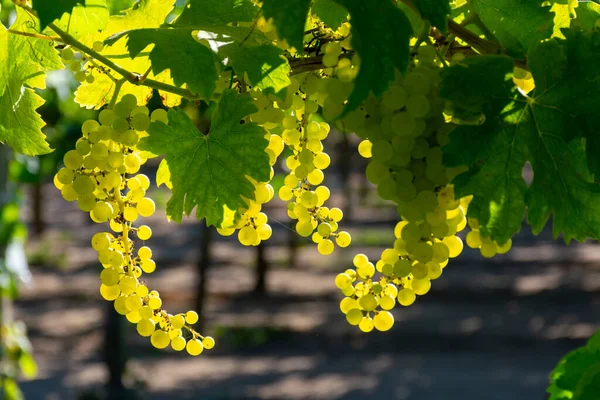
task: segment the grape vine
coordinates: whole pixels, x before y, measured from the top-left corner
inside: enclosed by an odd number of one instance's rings
[[[235,235],[242,246],[256,246],[272,237],[273,231],[264,205],[281,199],[298,235],[312,241],[317,252],[327,256],[351,246],[352,239],[341,209],[332,205],[326,176],[331,160],[327,137],[340,134],[359,136],[358,153],[368,162],[363,176],[377,188],[378,197],[395,206],[399,217],[389,244],[377,260],[355,253],[351,265],[341,265],[333,283],[344,294],[339,307],[349,323],[364,332],[392,329],[396,303],[406,308],[431,290],[432,285],[463,251],[463,241],[487,258],[508,253],[525,217],[537,235],[552,217],[552,232],[566,241],[600,239],[600,204],[596,98],[600,92],[600,7],[594,4],[523,4],[516,0],[494,7],[483,1],[450,2],[442,0],[343,0],[278,2],[274,0],[191,0],[172,14],[174,1],[140,0],[117,16],[87,7],[19,0],[13,25],[0,31],[0,68],[7,72],[0,79],[0,140],[22,154],[34,155],[51,151],[41,130],[44,123],[35,111],[43,101],[33,89],[44,87],[43,77],[50,70],[68,69],[80,84],[74,98],[83,107],[99,110],[98,119],[83,123],[82,136],[64,158],[64,167],[56,174],[55,184],[67,201],[74,202],[95,222],[108,224],[113,233],[99,232],[91,239],[102,269],[100,292],[157,348],[185,349],[194,356],[214,346],[214,339],[195,332],[196,313],[168,314],[157,292],[149,289],[140,277],[155,270],[151,249],[143,244],[153,235],[150,227],[137,222],[155,212],[154,202],[145,195],[152,182],[139,170],[149,157],[162,157],[156,181],[172,190],[165,216],[176,222],[193,213],[224,236]],[[179,105],[183,104],[212,106],[210,131],[201,133]],[[153,91],[157,91],[166,110],[146,108]],[[534,172],[533,182],[525,182],[521,171],[528,162]],[[283,185],[274,190],[276,176],[282,172]]]

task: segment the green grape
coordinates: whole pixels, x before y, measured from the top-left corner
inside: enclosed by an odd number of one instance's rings
[[[463,249],[463,245],[462,241],[459,237],[455,236],[451,236],[443,238],[443,243],[446,244],[449,250],[449,256],[450,258],[454,258],[458,256],[462,251]]]
[[[87,76],[85,71],[77,71],[75,74],[75,79],[80,83],[85,81]]]
[[[341,231],[336,238],[336,243],[339,247],[344,248],[349,246],[351,242],[351,237],[349,233],[344,231]]]
[[[140,335],[145,337],[149,337],[150,336],[154,333],[155,329],[155,323],[156,322],[151,319],[143,319],[137,323],[137,330]]]
[[[502,245],[498,245],[497,248],[497,254],[504,254],[508,252],[512,247],[512,240],[510,239],[508,239],[508,241]]]
[[[312,225],[309,221],[299,221],[296,225],[296,230],[299,235],[303,237],[307,237],[311,235],[314,230],[313,226]]]
[[[148,305],[151,309],[156,310],[160,309],[160,308],[162,305],[162,300],[157,296],[150,296],[148,301]]]
[[[416,118],[424,118],[430,111],[430,103],[426,96],[420,95],[411,95],[408,99],[406,105],[407,112]]]
[[[239,231],[238,235],[238,239],[240,243],[246,246],[250,246],[254,244],[258,238],[258,234],[255,228],[251,226],[246,226]]]
[[[353,309],[350,309],[346,314],[346,318],[349,324],[355,326],[359,325],[363,318],[363,313],[357,308]]]
[[[391,128],[394,133],[401,136],[412,136],[417,129],[417,123],[415,119],[412,115],[405,111],[402,111],[395,114],[391,121]]]
[[[329,212],[329,217],[335,222],[339,222],[341,221],[343,217],[343,213],[342,210],[336,207],[332,208],[331,208]],[[333,229],[334,232],[337,229]]]
[[[427,276],[430,280],[434,280],[439,278],[441,276],[442,272],[442,268],[439,263],[433,262],[429,262],[431,263],[427,263],[428,270],[428,274]]]
[[[364,158],[371,158],[372,156],[372,148],[373,144],[371,141],[367,140],[362,140],[364,141],[361,141],[358,147],[359,154]]]
[[[141,216],[145,217],[149,217],[154,214],[156,206],[155,207],[155,202],[151,199],[146,197],[142,199],[137,203],[136,207],[137,211]]]
[[[171,346],[173,350],[177,351],[181,351],[186,348],[186,342],[185,338],[181,336],[177,336],[171,340]]]
[[[449,250],[447,245],[442,242],[437,242],[439,243],[433,243],[432,247],[433,251],[433,261],[437,263],[441,263],[447,261],[449,257]]]
[[[75,61],[71,61],[71,62],[69,65],[69,69],[74,72],[79,71],[81,68],[81,62],[77,60],[73,60]]]
[[[94,51],[98,52],[102,51],[104,47],[103,43],[99,41],[95,41],[92,47]]]
[[[73,50],[69,47],[66,47],[61,51],[60,56],[63,60],[68,61],[72,60],[74,58],[74,54]]]
[[[186,350],[189,354],[193,356],[197,356],[201,354],[202,353],[204,348],[201,341],[197,339],[193,339],[189,341],[188,342],[186,346]]]
[[[392,159],[393,153],[393,149],[390,142],[383,140],[378,140],[373,143],[372,148],[372,155],[374,159],[384,163]]]
[[[60,183],[65,184],[69,184],[73,182],[75,176],[72,170],[67,168],[62,168],[58,171],[57,176],[57,178]]]
[[[495,243],[485,243],[481,245],[480,251],[482,256],[486,258],[490,258],[494,257],[497,253],[497,247]]]
[[[404,259],[400,259],[395,263],[393,267],[393,274],[399,277],[407,277],[412,271],[412,263],[410,260]]]
[[[83,163],[83,157],[75,150],[71,150],[67,152],[63,158],[63,162],[64,162],[66,168],[73,170],[78,170],[76,169],[82,168],[81,167]]]
[[[165,348],[169,345],[171,340],[170,340],[169,336],[165,331],[161,330],[156,330],[152,333],[151,338],[151,344],[156,348],[161,349]]]
[[[92,83],[95,81],[95,77],[93,76],[91,72],[86,76],[85,80],[86,82],[91,84]]]
[[[332,253],[334,249],[334,245],[332,241],[328,239],[323,239],[318,245],[318,250],[320,254],[324,255],[328,255]]]
[[[138,227],[137,235],[140,240],[147,240],[151,237],[152,233],[151,229],[147,226],[145,225]]]
[[[113,213],[113,208],[111,204],[107,202],[102,201],[98,201],[100,202],[97,202],[92,212],[94,213],[95,217],[99,220],[103,222],[107,221],[112,217]]]
[[[91,146],[89,142],[83,138],[80,138],[76,143],[76,151],[83,156],[88,155],[91,149]]]
[[[408,91],[411,95],[425,95],[429,93],[431,89],[431,82],[430,78],[426,75],[422,73],[418,72],[412,72],[407,75],[404,83]]]
[[[120,289],[116,286],[109,286],[102,284],[101,283],[100,289],[100,293],[103,298],[108,301],[112,301],[118,298],[120,294]]]
[[[352,278],[348,275],[344,273],[343,273],[336,275],[335,281],[335,285],[340,289],[344,289],[351,285],[352,281]]]
[[[350,297],[345,297],[340,303],[340,310],[345,314],[346,314],[352,309],[356,309],[360,306],[358,306],[358,302],[354,299]]]
[[[390,175],[389,167],[387,167],[381,162],[377,160],[371,160],[367,166],[366,171],[366,176],[369,181],[374,184],[379,184]]]
[[[185,315],[185,319],[187,323],[192,325],[198,322],[199,317],[197,313],[194,311],[188,311]]]
[[[373,319],[374,328],[380,331],[387,331],[391,329],[394,323],[394,318],[392,314],[388,311],[381,311],[377,313]]]
[[[146,273],[149,274],[155,271],[156,268],[156,264],[153,260],[149,259],[143,259],[140,264],[141,269]]]
[[[415,302],[416,298],[415,292],[411,289],[405,288],[401,290],[400,290],[397,297],[399,303],[403,306],[409,306],[413,304]]]
[[[406,104],[408,94],[404,88],[400,86],[391,86],[390,89],[385,92],[382,97],[382,106],[391,111],[396,111],[402,109]]]
[[[363,332],[367,333],[373,330],[374,326],[373,319],[369,318],[371,317],[365,316],[367,317],[363,317],[359,324],[359,329]]]
[[[424,295],[429,291],[431,287],[431,283],[429,279],[425,278],[423,279],[414,279],[412,282],[412,289],[416,295]]]
[[[206,336],[202,341],[203,347],[208,350],[212,349],[215,345],[215,339],[209,336]]]
[[[137,131],[146,131],[148,128],[150,124],[150,117],[147,115],[142,113],[138,113],[133,116],[131,122],[131,127]]]
[[[412,266],[412,270],[411,271],[413,275],[416,279],[423,279],[427,277],[428,275],[428,269],[427,265],[421,262],[418,262]]]

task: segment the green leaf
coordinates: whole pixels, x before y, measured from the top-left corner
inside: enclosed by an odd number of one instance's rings
[[[339,5],[333,0],[315,0],[311,8],[311,12],[324,22],[329,27],[334,30],[338,29],[341,25],[348,17],[348,13],[343,7]]]
[[[242,78],[247,74],[249,83],[270,93],[277,93],[290,84],[289,74],[291,70],[287,59],[282,57],[283,51],[272,44],[270,40],[259,31],[246,27],[221,26],[204,23],[197,25],[187,25],[187,21],[181,22],[177,20],[171,27],[151,30],[136,30],[117,34],[106,41],[109,45],[117,42],[124,36],[128,36],[127,47],[132,58],[151,44],[155,44],[150,53],[153,73],[159,73],[168,69],[176,84],[187,84],[190,89],[208,100],[216,86],[218,75],[217,67],[219,60],[228,62],[238,76]],[[205,12],[205,18],[211,20],[213,15]]]
[[[70,13],[72,10],[78,3],[83,4],[85,0],[62,0],[58,1],[36,0],[32,4],[32,8],[37,12],[40,22],[42,30],[43,29],[56,19],[61,18],[64,13]]]
[[[141,0],[131,9],[127,10],[124,14],[110,16],[106,27],[102,32],[84,37],[80,40],[90,47],[96,41],[104,42],[109,36],[133,29],[156,28],[163,24],[165,19],[172,9],[175,0]],[[99,73],[94,73],[95,81],[91,83],[83,82],[76,91],[75,99],[78,104],[87,108],[100,108],[111,101],[115,88],[115,82],[105,74]],[[116,43],[111,46],[105,46],[101,54],[115,61],[122,67],[128,70],[142,74],[149,68],[151,64],[147,54],[140,55],[134,59],[129,58],[125,41]],[[117,100],[128,94],[135,95],[140,105],[146,103],[152,95],[152,88],[125,82],[119,92]],[[179,102],[181,97],[159,91],[164,104],[175,107]],[[167,70],[157,76],[151,72],[149,77],[156,80],[173,84]]]
[[[295,47],[298,52],[303,53],[303,40],[306,21],[310,6],[312,0],[288,0],[284,1],[278,0],[263,0],[263,4],[262,8],[263,14],[266,19],[273,18],[274,24],[277,30],[279,37],[286,40],[289,46]]]
[[[550,37],[553,32],[553,15],[550,11],[551,5],[543,5],[544,0],[498,0],[491,2],[484,0],[472,0],[470,3],[474,12],[478,15],[483,23],[496,37],[509,54],[516,57],[523,57],[531,46],[542,40]]]
[[[282,50],[272,45],[264,45],[251,47],[241,46],[234,43],[226,46],[222,50],[224,55],[228,57],[230,63],[237,75],[243,77],[246,73],[251,85],[267,92],[272,92],[276,93],[288,86],[291,82],[289,76],[291,69],[286,58],[282,56]]]
[[[129,32],[127,46],[131,58],[136,58],[149,44],[155,44],[150,53],[150,59],[153,73],[158,74],[169,69],[174,82],[178,86],[186,84],[191,91],[206,99],[210,99],[216,87],[216,81],[218,77],[217,62],[211,50],[197,41],[192,36],[192,30],[179,28],[171,29],[162,29],[140,29]]]
[[[404,13],[387,0],[335,0],[347,9],[350,15],[352,23],[352,45],[360,57],[361,65],[355,81],[355,87],[348,100],[345,111],[347,113],[357,108],[368,96],[372,90],[377,96],[381,96],[389,86],[389,82],[394,79],[394,72],[396,68],[404,73],[408,65],[409,59],[409,40],[412,34],[412,28],[410,22]]]
[[[431,24],[439,29],[444,33],[447,32],[448,28],[447,18],[451,11],[450,5],[448,0],[413,0],[422,17],[430,21]]]
[[[469,216],[479,219],[483,230],[501,241],[517,231],[516,217],[512,220],[511,211],[517,201],[520,215],[523,186],[517,172],[518,168],[525,160],[531,163],[535,178],[525,194],[529,222],[535,235],[541,231],[549,218],[553,216],[553,233],[555,237],[562,233],[566,243],[573,239],[581,241],[600,238],[600,185],[596,184],[587,164],[585,137],[597,134],[597,129],[579,122],[595,114],[595,105],[600,99],[600,43],[597,33],[567,32],[566,40],[556,39],[537,44],[527,53],[528,64],[536,84],[535,90],[526,97],[506,83],[506,77],[501,74],[489,75],[485,68],[466,68],[460,65],[473,64],[478,61],[464,61],[443,75],[442,94],[451,98],[450,88],[463,87],[467,96],[457,95],[453,98],[469,104],[480,103],[479,108],[485,115],[485,123],[478,128],[461,126],[450,136],[453,143],[445,148],[445,162],[451,166],[463,162],[470,167],[470,171],[456,178],[458,195],[474,194],[475,207],[469,209]],[[492,188],[485,177],[502,179],[502,185]],[[484,74],[489,83],[483,82]]]
[[[481,232],[503,244],[520,229],[525,209],[525,196],[527,188],[522,177],[522,169],[526,161],[526,149],[516,125],[506,123],[513,120],[509,114],[502,118],[487,118],[484,124],[479,126],[461,125],[451,133],[451,143],[444,148],[445,153],[444,162],[449,166],[469,165],[471,170],[458,176],[454,181],[457,196],[475,195],[469,206],[468,213],[479,220]],[[443,81],[440,87],[440,94],[454,103],[458,112],[463,111],[469,115],[480,113],[488,115],[498,115],[507,104],[506,98],[515,95],[516,89],[511,79],[513,66],[512,59],[502,56],[479,56],[467,58],[460,63],[442,72]]]
[[[44,76],[46,70],[62,66],[51,42],[26,36],[11,34],[1,25],[0,30],[0,68],[3,72],[0,76],[0,142],[7,144],[16,152],[28,155],[48,154],[51,150],[41,130],[46,124],[35,110],[45,102],[32,88],[37,87],[41,88],[45,87]],[[20,13],[17,18],[16,24],[21,25]]]
[[[254,198],[254,187],[248,177],[263,182],[268,180],[270,173],[269,158],[265,151],[268,141],[264,138],[265,132],[262,128],[254,123],[242,123],[242,120],[257,110],[250,97],[238,95],[234,90],[224,90],[214,113],[210,131],[207,135],[202,134],[182,110],[169,109],[169,126],[156,122],[151,124],[148,137],[142,139],[139,146],[142,150],[165,155],[165,162],[169,169],[172,186],[172,196],[167,205],[167,216],[176,221],[181,221],[184,211],[188,216],[197,205],[196,214],[198,219],[206,218],[207,225],[224,226],[232,224],[239,209],[247,206],[242,197]]]
[[[176,24],[180,26],[208,24],[223,25],[234,22],[252,22],[257,15],[258,8],[249,0],[191,0],[189,4],[178,18]]]
[[[81,4],[77,4],[73,9],[69,15],[64,15],[55,23],[58,27],[67,32],[76,38],[99,32],[107,26],[109,16],[109,12],[106,4],[106,0],[85,0],[85,7]]]

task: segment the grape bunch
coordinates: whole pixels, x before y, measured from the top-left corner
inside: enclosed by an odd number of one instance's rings
[[[284,184],[277,193],[282,201],[288,201],[287,211],[289,217],[297,221],[295,228],[300,236],[312,238],[321,254],[328,255],[333,252],[336,244],[341,247],[347,247],[351,241],[351,237],[347,231],[338,231],[338,223],[343,219],[343,212],[338,208],[329,208],[324,205],[331,195],[329,189],[322,185],[324,178],[324,171],[330,164],[330,158],[324,151],[322,142],[330,132],[329,123],[316,121],[314,117],[319,108],[315,92],[311,95],[307,94],[296,80],[292,80],[285,99],[280,99],[257,90],[251,90],[258,111],[250,117],[252,121],[264,127],[269,133],[270,144],[266,151],[270,154],[272,166],[276,161],[277,156],[283,152],[285,145],[292,152],[285,160],[285,166],[289,171],[284,180]]]
[[[343,117],[338,123],[340,128],[353,131],[364,139],[359,145],[359,153],[369,161],[366,171],[367,180],[376,185],[381,198],[395,202],[401,219],[395,228],[394,247],[384,250],[379,260],[373,265],[364,254],[354,257],[354,267],[337,276],[335,283],[345,296],[340,306],[350,324],[357,325],[364,333],[373,329],[388,330],[393,324],[393,316],[389,311],[398,303],[404,307],[413,304],[417,296],[426,294],[431,289],[431,281],[440,277],[450,258],[456,257],[463,251],[463,241],[456,235],[467,226],[466,213],[471,197],[456,199],[451,181],[462,169],[445,167],[442,162],[442,147],[447,144],[451,125],[446,123],[443,113],[444,103],[436,91],[440,80],[436,64],[436,51],[428,46],[419,49],[418,60],[405,77],[399,74],[381,98],[371,96],[363,106]],[[329,108],[338,110],[345,104],[341,92],[348,84],[333,76],[328,86],[340,88],[338,96],[331,99]]]
[[[479,220],[472,218],[468,218],[468,224],[471,230],[466,236],[466,243],[468,247],[475,249],[479,249],[482,256],[486,258],[491,258],[498,254],[506,254],[512,247],[512,240],[508,239],[504,244],[500,244],[492,239],[488,236],[481,234],[479,227]]]
[[[94,83],[95,78],[92,72],[94,68],[91,62],[91,58],[90,57],[72,49],[70,46],[66,46],[61,50],[60,55],[65,64],[74,74],[75,79],[80,82]],[[93,50],[99,52],[103,49],[103,43],[98,41],[93,43]]]
[[[162,301],[158,292],[149,289],[142,279],[142,275],[154,272],[156,265],[152,258],[152,249],[142,244],[153,235],[150,226],[136,224],[140,217],[149,217],[155,213],[155,202],[145,195],[150,186],[150,178],[138,172],[146,159],[136,146],[140,138],[144,136],[151,122],[168,123],[166,110],[157,109],[150,115],[147,107],[137,105],[137,98],[129,93],[111,108],[104,109],[99,113],[98,120],[86,120],[82,126],[83,136],[77,141],[75,149],[67,152],[63,158],[64,166],[54,177],[54,182],[65,200],[77,203],[81,210],[88,213],[95,223],[108,223],[112,232],[99,232],[92,237],[91,244],[98,254],[98,259],[103,268],[100,274],[100,293],[103,298],[114,303],[115,310],[136,326],[139,334],[149,338],[154,347],[161,349],[170,345],[176,351],[186,350],[190,355],[199,355],[203,350],[214,348],[214,339],[200,335],[190,326],[197,322],[199,316],[194,311],[173,315],[162,308]]]

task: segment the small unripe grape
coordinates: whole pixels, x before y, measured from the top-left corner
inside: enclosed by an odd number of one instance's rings
[[[182,351],[186,346],[186,341],[184,337],[183,336],[180,336],[176,337],[171,340],[171,347],[176,351]]]
[[[208,336],[206,336],[202,341],[203,347],[208,350],[212,349],[215,345],[215,341],[212,337]]]
[[[193,325],[193,324],[197,323],[199,318],[197,313],[194,311],[188,311],[185,315],[185,319],[187,323]]]
[[[197,356],[201,354],[203,350],[204,349],[201,341],[197,339],[193,339],[187,342],[186,349],[188,353],[189,354],[193,356]]]
[[[143,225],[138,228],[137,235],[140,240],[149,240],[152,235],[152,230],[147,225]]]
[[[102,51],[104,47],[103,43],[99,41],[95,41],[92,47],[94,51],[98,52]]]
[[[346,318],[349,324],[354,326],[359,325],[363,317],[363,315],[362,311],[357,308],[348,311],[346,315]]]
[[[170,340],[169,336],[165,331],[161,330],[157,330],[152,333],[151,338],[151,344],[155,347],[159,349],[161,349],[165,348],[170,344]]]

